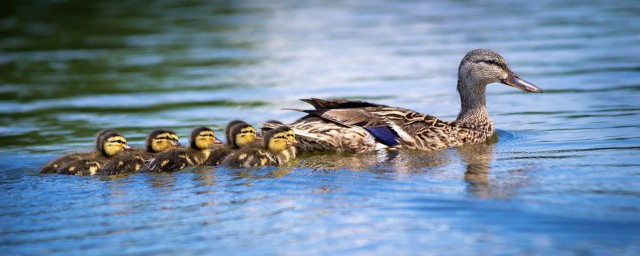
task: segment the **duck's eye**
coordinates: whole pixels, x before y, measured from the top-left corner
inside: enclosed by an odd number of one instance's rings
[[[171,140],[171,138],[167,136],[161,136],[163,137],[158,137],[155,139],[160,140]]]
[[[114,143],[126,144],[126,141],[120,140],[113,140],[109,142]]]

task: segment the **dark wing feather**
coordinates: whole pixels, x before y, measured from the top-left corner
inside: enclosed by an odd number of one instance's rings
[[[382,107],[385,105],[381,105],[362,101],[343,99],[326,100],[322,99],[314,98],[308,99],[301,99],[301,101],[308,103],[318,110],[323,109],[335,109],[354,108],[377,107]]]
[[[333,109],[311,110],[305,110],[304,112],[312,116],[314,116],[346,126],[351,127],[356,126],[365,127],[377,125],[383,125],[384,121],[376,117],[373,113],[378,108],[350,108],[348,109]]]

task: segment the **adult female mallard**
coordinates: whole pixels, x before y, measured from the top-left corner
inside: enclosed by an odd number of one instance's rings
[[[432,151],[458,146],[463,144],[484,142],[494,134],[494,127],[487,110],[485,93],[487,83],[502,83],[529,92],[543,92],[540,88],[519,78],[509,67],[503,57],[491,50],[477,49],[467,53],[459,66],[457,87],[461,100],[461,109],[456,120],[448,122],[429,115],[419,113],[412,110],[361,101],[343,100],[302,99],[313,106],[316,110],[297,110],[309,114],[290,124],[300,143],[296,146],[303,151],[332,151],[365,152],[381,147],[403,148]]]

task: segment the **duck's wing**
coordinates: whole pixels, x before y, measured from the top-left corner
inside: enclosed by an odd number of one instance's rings
[[[331,109],[352,108],[375,107],[381,107],[385,105],[382,105],[363,101],[344,99],[337,99],[329,100],[314,98],[307,99],[300,99],[303,101],[313,106],[316,110],[325,109]]]
[[[343,126],[345,131],[349,128],[362,128],[374,137],[377,142],[390,147],[400,146],[408,148],[427,150],[435,150],[444,148],[458,140],[453,129],[449,123],[438,119],[432,116],[419,113],[412,110],[381,105],[366,102],[342,100],[336,101],[326,101],[314,99],[312,105],[318,109],[312,110],[299,110],[309,115],[300,119],[297,123],[304,123],[305,118],[317,122],[309,117],[314,117]],[[349,139],[341,135],[337,135],[343,137],[334,139],[337,141]],[[304,127],[302,124],[297,127]]]

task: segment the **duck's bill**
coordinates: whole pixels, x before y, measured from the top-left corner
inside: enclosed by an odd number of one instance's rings
[[[537,86],[522,79],[514,73],[510,73],[508,77],[500,82],[502,82],[502,83],[522,90],[528,92],[542,93],[543,91],[542,89]]]
[[[224,142],[216,139],[217,140],[214,140],[213,144],[224,144]]]

